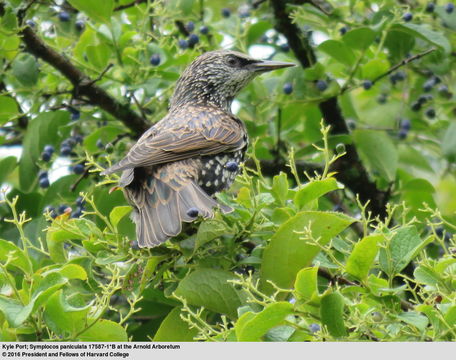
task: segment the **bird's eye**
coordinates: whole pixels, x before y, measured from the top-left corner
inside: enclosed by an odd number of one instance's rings
[[[228,65],[233,67],[237,66],[239,62],[238,61],[235,57],[229,57],[227,60]]]

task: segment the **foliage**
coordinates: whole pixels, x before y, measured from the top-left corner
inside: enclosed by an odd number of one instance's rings
[[[456,204],[454,95],[454,56],[456,13],[439,4],[430,11],[423,0],[402,8],[395,1],[371,2],[334,1],[334,7],[324,1],[238,2],[179,0],[156,1],[108,0],[100,1],[76,0],[47,2],[0,0],[0,143],[5,148],[21,146],[20,160],[11,155],[0,159],[0,182],[4,188],[0,210],[0,335],[1,341],[30,340],[135,341],[321,341],[326,340],[417,341],[448,341],[456,339]],[[174,84],[184,67],[201,52],[226,47],[303,65],[257,78],[239,96],[233,109],[246,124],[251,138],[249,159],[231,191],[217,195],[220,201],[233,207],[235,211],[189,225],[180,236],[155,249],[138,249],[126,201],[116,185],[119,176],[101,177],[99,172],[122,157],[147,123],[164,117]],[[371,206],[381,194],[386,200],[382,212]]]

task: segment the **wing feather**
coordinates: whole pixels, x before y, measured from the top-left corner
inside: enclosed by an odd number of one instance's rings
[[[230,114],[218,110],[213,112],[203,111],[196,111],[190,112],[191,118],[185,117],[188,113],[174,115],[173,121],[169,121],[162,125],[147,131],[130,150],[126,157],[117,164],[104,171],[104,175],[117,171],[140,167],[144,167],[187,159],[195,156],[215,154],[228,151],[235,151],[241,149],[246,145],[245,130],[244,125]],[[184,117],[179,121],[178,116]]]

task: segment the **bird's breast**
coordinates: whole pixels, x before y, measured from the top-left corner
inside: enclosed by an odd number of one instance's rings
[[[201,157],[201,169],[199,174],[198,183],[205,192],[210,195],[223,190],[229,188],[233,182],[240,169],[240,165],[244,158],[245,149],[242,149],[235,152],[227,152],[214,155],[205,156]]]

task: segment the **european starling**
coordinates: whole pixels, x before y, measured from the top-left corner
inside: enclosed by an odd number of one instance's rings
[[[138,141],[121,161],[104,171],[103,175],[123,170],[119,184],[124,190],[125,196],[134,209],[132,218],[136,224],[137,239],[139,247],[153,247],[180,233],[182,229],[182,222],[192,222],[199,216],[206,218],[214,216],[213,209],[218,206],[224,212],[232,211],[229,207],[217,203],[212,196],[231,185],[239,169],[238,165],[243,159],[248,143],[247,131],[242,121],[233,115],[230,109],[232,101],[239,91],[257,75],[272,70],[293,66],[294,64],[281,62],[257,60],[239,52],[222,50],[205,53],[192,62],[186,69],[178,80],[172,97],[168,114],[144,133]]]

